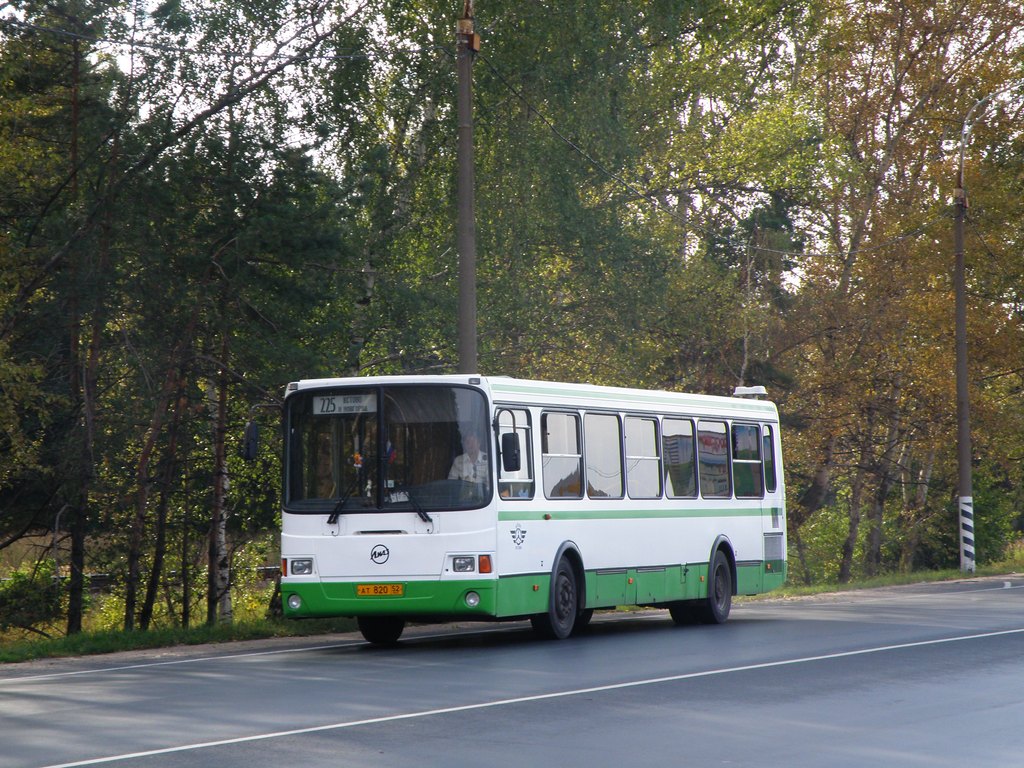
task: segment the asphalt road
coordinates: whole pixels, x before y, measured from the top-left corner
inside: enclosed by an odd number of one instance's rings
[[[242,767],[265,766],[448,766],[748,766],[758,768],[901,766],[1024,766],[1024,577],[1012,576],[797,599],[736,604],[726,625],[676,628],[665,612],[597,615],[587,635],[561,642],[536,640],[525,624],[412,627],[396,648],[369,647],[356,636],[251,643],[0,666],[0,768],[85,765]]]

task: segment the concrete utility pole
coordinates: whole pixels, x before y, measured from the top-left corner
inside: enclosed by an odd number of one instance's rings
[[[975,572],[975,530],[972,483],[972,455],[969,412],[969,387],[967,355],[966,296],[964,254],[964,227],[968,203],[964,180],[965,151],[976,115],[990,100],[1020,85],[1022,81],[1018,81],[977,101],[967,113],[961,131],[957,177],[954,193],[954,245],[955,255],[954,276],[957,415],[958,492],[960,558],[961,572],[970,573]]]
[[[457,67],[457,112],[458,126],[457,149],[457,248],[459,261],[458,339],[459,373],[477,373],[476,275],[476,259],[474,197],[473,121],[472,114],[472,69],[473,57],[480,47],[479,36],[474,33],[472,0],[464,0],[463,14],[457,25],[456,63]]]
[[[961,162],[956,188],[954,192],[954,246],[955,254],[954,277],[955,305],[956,391],[958,479],[959,537],[960,571],[973,574],[975,567],[974,524],[972,489],[971,444],[969,418],[969,400],[967,354],[965,268],[964,263],[964,226],[967,204],[966,194],[963,185],[963,167]]]

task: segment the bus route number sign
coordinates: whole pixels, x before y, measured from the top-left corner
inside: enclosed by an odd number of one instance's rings
[[[313,401],[313,414],[319,416],[372,413],[376,413],[376,396],[372,393],[363,394],[314,396]]]

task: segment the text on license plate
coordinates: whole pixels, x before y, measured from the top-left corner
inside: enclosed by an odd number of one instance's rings
[[[356,584],[356,595],[362,597],[379,597],[404,596],[404,584],[396,583],[388,584]]]

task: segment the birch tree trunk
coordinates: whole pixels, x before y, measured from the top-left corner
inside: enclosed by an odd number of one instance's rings
[[[209,539],[207,613],[207,624],[231,623],[233,617],[230,590],[230,561],[226,536],[227,514],[228,471],[226,462],[225,441],[227,414],[227,366],[228,338],[226,332],[222,337],[220,362],[221,366],[216,382],[211,382],[208,388],[208,398],[211,404],[214,454],[213,493]]]
[[[894,402],[892,420],[889,427],[883,452],[878,463],[878,485],[871,506],[869,516],[870,523],[865,554],[865,572],[868,577],[879,574],[882,566],[882,555],[884,512],[885,504],[895,480],[895,465],[893,458],[900,441],[901,430],[898,406]]]
[[[862,433],[861,447],[859,453],[858,463],[851,488],[851,497],[849,511],[848,533],[843,545],[838,578],[839,583],[848,583],[852,574],[852,564],[861,520],[862,496],[865,483],[867,469],[872,463],[872,450],[875,416],[875,411],[872,407],[868,413],[864,429]]]
[[[912,492],[905,502],[904,514],[906,519],[908,532],[902,545],[900,567],[902,571],[907,572],[912,570],[921,538],[922,513],[927,502],[928,491],[938,449],[933,445],[930,450],[924,464],[918,472],[913,484]]]

